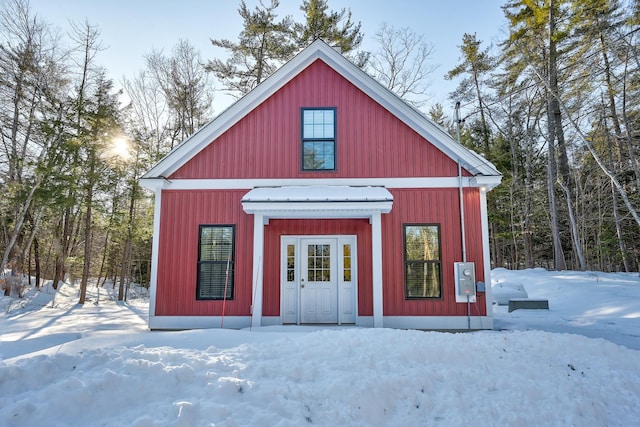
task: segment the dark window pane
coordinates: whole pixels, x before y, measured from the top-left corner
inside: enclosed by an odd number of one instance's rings
[[[200,265],[200,277],[198,293],[198,298],[212,298],[223,299],[225,286],[226,283],[227,291],[226,298],[230,299],[232,295],[232,290],[233,286],[231,273],[226,282],[227,275],[226,268],[227,268],[226,264],[214,263],[204,263]]]
[[[406,264],[406,275],[407,297],[412,298],[419,298],[440,297],[440,265],[433,263],[422,263],[412,262]]]
[[[439,260],[439,243],[438,226],[406,226],[405,237],[406,246],[405,249],[405,255],[407,260]]]
[[[302,116],[302,132],[303,170],[335,170],[335,109],[304,109]]]
[[[234,226],[200,226],[200,232],[197,291],[196,296],[197,299],[233,299],[233,275],[234,263],[233,258]],[[225,296],[225,287],[227,291]]]
[[[405,293],[407,298],[438,298],[442,296],[440,249],[440,234],[438,225],[407,225],[405,228]]]
[[[335,164],[334,145],[334,141],[305,141],[303,145],[304,155],[304,169],[318,169],[320,170],[325,169],[327,170],[334,169]]]

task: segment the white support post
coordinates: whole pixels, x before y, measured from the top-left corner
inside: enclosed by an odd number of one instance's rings
[[[264,258],[263,254],[264,250],[264,216],[259,214],[254,214],[254,227],[253,250],[253,277],[255,281],[253,284],[252,295],[252,318],[251,323],[255,326],[261,326],[263,293],[263,262]]]
[[[492,304],[491,275],[490,252],[488,215],[486,192],[485,188],[480,188],[479,192],[480,194],[480,205],[481,225],[483,256],[483,262],[485,286],[486,314],[488,318],[492,318],[492,314],[493,308]]]
[[[161,205],[162,187],[157,187],[154,192],[155,199],[154,202],[154,229],[152,239],[152,252],[150,276],[150,286],[149,317],[151,319],[155,317],[156,300],[157,292],[158,263],[159,251],[159,247],[161,212]]]
[[[372,235],[372,261],[373,293],[373,326],[377,328],[379,327],[383,327],[383,292],[382,269],[382,249],[381,216],[381,212],[372,213],[371,219]]]

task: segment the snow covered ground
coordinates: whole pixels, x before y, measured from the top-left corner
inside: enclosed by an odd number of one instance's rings
[[[503,288],[522,286],[531,298],[549,298],[550,310],[517,310],[509,314],[506,306],[494,306],[495,331],[454,334],[448,333],[354,328],[269,327],[250,330],[205,330],[174,332],[150,332],[146,330],[148,298],[144,289],[133,288],[128,303],[117,303],[110,289],[101,289],[99,301],[94,286],[89,290],[90,300],[83,306],[77,305],[77,288],[66,284],[58,291],[31,292],[23,301],[0,297],[0,426],[8,426],[360,426],[636,426],[640,417],[640,277],[636,274],[580,272],[514,271],[494,270],[494,285]]]

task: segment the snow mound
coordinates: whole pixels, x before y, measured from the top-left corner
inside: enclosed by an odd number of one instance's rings
[[[144,427],[175,426],[203,427],[272,426],[491,426],[635,426],[640,416],[640,278],[637,273],[551,272],[544,270],[510,271],[498,268],[493,274],[494,284],[525,283],[531,298],[548,298],[553,310],[517,310],[509,314],[505,306],[493,305],[494,324],[497,330],[457,334],[376,328],[298,326],[256,327],[246,330],[147,331],[148,290],[136,288],[127,302],[117,301],[117,289],[89,287],[88,304],[77,305],[77,286],[69,283],[58,290],[53,299],[35,293],[31,299],[41,301],[0,315],[0,427],[51,426],[125,426]]]
[[[228,331],[204,330],[200,338],[214,345],[203,349],[172,346],[183,333],[167,334],[166,346],[150,347],[144,345],[90,349],[74,354],[64,352],[0,363],[0,396],[4,397],[0,413],[0,426],[64,425],[207,426],[336,426],[463,425],[486,426],[528,425],[534,420],[537,425],[632,425],[640,416],[640,370],[638,352],[601,340],[572,335],[530,331],[454,334],[431,332],[353,328],[296,333],[268,332],[268,328],[256,331],[232,331],[246,343],[222,349]]]
[[[492,290],[493,302],[499,305],[508,305],[510,299],[515,298],[528,298],[527,291],[522,283],[512,282],[501,282],[492,286]]]

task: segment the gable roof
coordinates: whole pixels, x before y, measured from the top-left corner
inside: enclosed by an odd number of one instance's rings
[[[236,102],[174,149],[151,169],[140,178],[142,179],[165,178],[175,172],[209,144],[216,139],[315,61],[321,60],[419,134],[441,151],[475,176],[501,176],[500,172],[485,158],[455,141],[445,130],[378,82],[334,49],[321,40],[316,40],[250,92]]]

